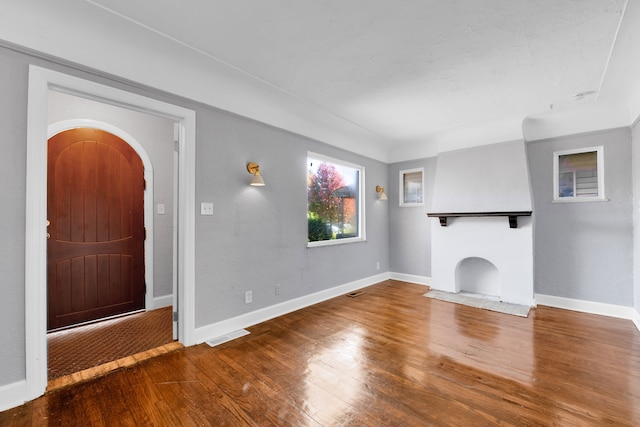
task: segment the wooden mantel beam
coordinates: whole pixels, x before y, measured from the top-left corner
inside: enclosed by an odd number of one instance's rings
[[[498,212],[465,212],[443,213],[427,213],[427,217],[438,217],[441,226],[446,227],[448,224],[448,218],[465,217],[490,217],[501,216],[508,217],[510,228],[517,228],[517,218],[520,216],[531,216],[533,211],[500,211]]]

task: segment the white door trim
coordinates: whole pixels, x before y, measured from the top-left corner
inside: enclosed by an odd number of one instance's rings
[[[35,66],[30,64],[29,71],[28,117],[27,126],[26,228],[25,235],[25,342],[27,399],[33,399],[45,393],[47,384],[46,303],[46,261],[47,170],[48,94],[50,89],[174,120],[179,123],[179,139],[180,151],[178,205],[179,214],[178,233],[178,260],[179,340],[186,346],[194,344],[195,318],[195,124],[196,116],[194,111],[72,76]]]

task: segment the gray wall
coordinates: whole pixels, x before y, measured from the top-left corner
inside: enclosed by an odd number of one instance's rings
[[[631,306],[633,299],[633,267],[631,155],[631,137],[629,129],[619,129],[532,142],[527,144],[533,194],[535,228],[534,233],[535,293],[626,306]],[[600,146],[604,146],[605,195],[609,201],[603,202],[553,203],[553,151]]]
[[[115,126],[126,132],[137,140],[150,158],[154,173],[153,189],[154,193],[154,274],[153,281],[155,298],[172,294],[173,276],[173,160],[174,153],[173,144],[173,121],[163,118],[57,92],[50,90],[48,120],[49,124],[71,119],[90,119],[105,122]],[[165,204],[166,214],[158,216],[156,206],[159,202]]]
[[[389,183],[385,190],[388,196],[389,216],[389,250],[390,268],[391,272],[427,277],[431,277],[431,219],[427,217],[426,213],[431,211],[436,170],[437,157],[396,163],[389,165]],[[399,171],[424,167],[424,206],[408,207],[399,207]]]
[[[388,207],[376,200],[375,184],[387,181],[387,165],[277,129],[212,111],[198,114],[197,189],[196,200],[214,202],[214,217],[197,216],[196,251],[197,255],[196,325],[201,326],[257,309],[383,272],[388,271]],[[365,166],[366,242],[307,248],[306,189],[306,163],[307,150]],[[248,183],[251,177],[245,169],[248,161],[258,162],[266,187],[250,187]],[[244,305],[245,290],[253,290],[253,305]],[[281,295],[275,296],[275,284],[281,284]],[[376,269],[376,262],[380,262],[380,270]]]
[[[636,280],[634,300],[632,214],[640,199],[632,200],[633,189],[640,195],[640,168],[636,168],[632,189],[631,134],[628,129],[617,129],[588,134],[571,136],[527,143],[527,152],[533,197],[534,227],[534,275],[535,293],[619,305],[640,307],[640,280]],[[431,277],[431,232],[425,213],[430,211],[433,193],[433,182],[438,158],[434,158],[391,164],[389,168],[389,254],[391,272]],[[595,146],[604,145],[606,202],[553,203],[553,151]],[[425,207],[403,208],[398,206],[398,175],[400,170],[425,166]],[[635,126],[633,133],[635,144],[640,143],[640,126]],[[635,165],[640,163],[640,150],[634,150]],[[640,272],[640,254],[635,262]],[[640,244],[640,233],[636,233],[636,244]]]
[[[26,156],[27,69],[26,63],[17,55],[0,49],[0,117],[0,130],[2,150],[3,154],[0,158],[0,193],[2,197],[0,213],[0,288],[2,297],[0,299],[0,322],[3,326],[0,330],[0,385],[8,384],[25,378],[25,362],[24,283],[25,271],[24,266],[25,250]]]
[[[632,143],[633,195],[634,193],[632,208],[633,223],[634,229],[633,235],[634,249],[634,306],[636,311],[640,312],[640,126],[637,120],[632,129]]]
[[[388,181],[388,165],[252,121],[234,116],[194,102],[139,86],[89,74],[75,67],[69,67],[0,47],[0,106],[3,155],[0,160],[1,186],[4,201],[0,229],[0,293],[0,321],[4,326],[0,332],[0,386],[25,379],[24,288],[25,186],[28,67],[30,63],[102,83],[195,110],[197,115],[196,156],[196,202],[209,201],[215,204],[213,217],[196,217],[196,326],[202,326],[290,299],[388,271],[388,208],[376,202],[375,184]],[[366,242],[327,247],[307,248],[306,197],[306,155],[307,149],[366,166]],[[248,187],[249,175],[245,168],[248,160],[260,163],[267,186],[260,189]],[[244,290],[254,290],[254,303],[244,305]],[[276,297],[274,290],[276,282],[282,285],[282,293]],[[380,270],[376,270],[376,262],[380,262]]]

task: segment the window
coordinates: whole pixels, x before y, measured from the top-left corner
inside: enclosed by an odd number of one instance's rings
[[[416,169],[404,170],[400,171],[399,181],[400,185],[399,191],[400,197],[400,206],[424,206],[423,192],[424,184],[423,178],[424,174],[424,168],[418,168]]]
[[[554,152],[554,201],[590,201],[605,200],[604,191],[603,146],[589,148]]]
[[[364,167],[334,159],[313,153],[308,153],[307,163],[308,217],[308,246],[319,246],[364,240],[363,231],[363,203],[362,190],[364,183]]]

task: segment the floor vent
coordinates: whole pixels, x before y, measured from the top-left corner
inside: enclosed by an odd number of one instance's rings
[[[346,295],[349,297],[354,298],[361,295],[365,293],[364,291],[354,291],[356,292],[352,292]]]
[[[245,329],[241,329],[228,334],[213,339],[205,342],[210,346],[214,347],[227,342],[249,334],[251,333]]]

